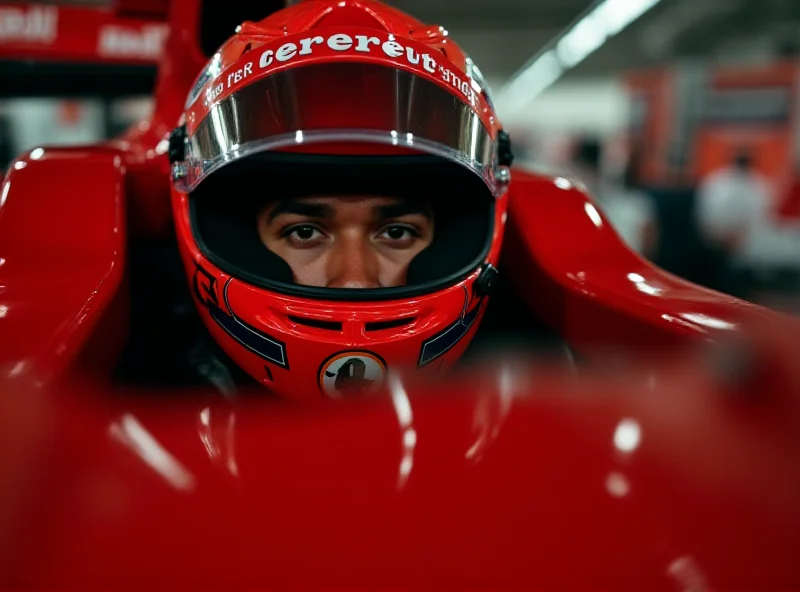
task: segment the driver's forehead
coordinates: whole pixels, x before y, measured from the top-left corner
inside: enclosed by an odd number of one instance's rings
[[[297,215],[324,218],[334,218],[356,216],[367,218],[392,218],[417,214],[430,217],[430,208],[427,203],[409,198],[374,195],[313,195],[309,196],[287,198],[271,204],[266,208],[270,221],[282,215]]]
[[[409,200],[397,197],[393,197],[378,195],[312,195],[304,197],[295,198],[297,201],[325,203],[333,207],[342,208],[350,207],[367,208],[379,205],[401,203]]]

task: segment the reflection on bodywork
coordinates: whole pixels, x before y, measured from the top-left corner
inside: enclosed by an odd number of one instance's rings
[[[736,324],[720,319],[715,318],[701,313],[685,313],[681,315],[685,319],[703,326],[714,329],[731,330],[736,328]]]
[[[111,424],[108,431],[110,437],[126,447],[137,456],[150,468],[175,489],[187,492],[194,490],[196,484],[194,476],[152,436],[138,420],[133,415],[125,414],[118,421]]]
[[[221,467],[235,477],[239,477],[239,470],[235,454],[235,437],[236,417],[234,411],[213,411],[209,406],[200,412],[198,420],[198,432],[202,443],[212,463]]]
[[[413,412],[406,392],[400,380],[395,374],[389,377],[389,383],[392,401],[401,431],[403,453],[400,462],[398,472],[398,490],[402,490],[405,486],[412,470],[414,461],[414,452],[417,441],[417,435],[413,425]]]
[[[638,422],[632,419],[623,419],[618,425],[614,434],[614,445],[619,451],[629,453],[634,451],[639,446],[641,439],[641,430]]]
[[[622,474],[617,472],[608,473],[605,484],[606,489],[609,494],[610,495],[615,498],[622,498],[628,495],[630,491],[630,483],[626,477]]]
[[[474,426],[478,433],[474,442],[466,452],[465,458],[474,463],[478,463],[498,437],[501,429],[511,409],[514,395],[514,379],[510,365],[505,365],[500,368],[498,386],[495,396],[485,396],[480,398],[477,403],[474,414]]]
[[[684,592],[703,592],[709,589],[705,577],[692,557],[679,557],[669,565],[666,572],[675,580]]]

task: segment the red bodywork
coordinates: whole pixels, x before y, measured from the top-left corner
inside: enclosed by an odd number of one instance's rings
[[[111,393],[109,379],[127,338],[128,289],[126,251],[129,238],[167,234],[171,223],[165,137],[178,120],[189,87],[205,60],[196,43],[198,0],[174,0],[167,56],[161,67],[154,116],[114,142],[98,147],[34,150],[13,164],[0,193],[0,498],[0,586],[210,585],[220,587],[276,584],[576,587],[669,590],[797,588],[800,584],[800,452],[797,387],[790,319],[694,286],[658,270],[626,249],[584,192],[560,180],[514,171],[502,268],[532,311],[589,360],[603,360],[609,349],[647,363],[650,352],[750,335],[760,342],[750,383],[728,388],[701,371],[657,370],[624,376],[626,381],[594,378],[589,384],[529,367],[492,363],[479,374],[434,387],[393,388],[391,399],[293,407],[258,397],[223,403],[201,394]]]

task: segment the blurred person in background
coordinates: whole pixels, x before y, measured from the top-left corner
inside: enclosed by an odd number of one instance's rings
[[[570,165],[570,172],[585,185],[588,192],[599,201],[601,200],[602,158],[602,150],[600,142],[594,139],[585,138],[580,140],[574,150]]]
[[[603,178],[603,151],[599,141],[587,139],[580,142],[573,158],[572,172],[582,181],[601,207],[606,217],[628,247],[647,258],[652,258],[658,244],[656,215],[652,200],[648,194],[641,190],[638,175],[639,170],[638,153],[634,150],[620,179],[615,182],[606,182]]]
[[[631,248],[648,259],[652,259],[658,246],[658,226],[656,213],[652,198],[643,190],[639,177],[639,165],[638,152],[633,152],[629,158],[619,182],[609,186],[607,190],[608,196],[604,198],[603,206],[607,216],[623,240]]]
[[[715,289],[734,296],[746,298],[747,288],[743,273],[750,255],[754,254],[757,235],[769,227],[769,209],[772,202],[772,193],[768,181],[754,169],[751,151],[743,148],[738,150],[728,165],[714,171],[701,181],[696,197],[696,212],[698,227],[710,251],[714,277],[708,284]]]

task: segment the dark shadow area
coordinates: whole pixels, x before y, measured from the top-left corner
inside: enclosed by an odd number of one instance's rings
[[[115,382],[119,385],[156,388],[161,387],[181,388],[225,384],[254,384],[250,377],[238,369],[214,343],[199,317],[194,305],[174,237],[134,241],[129,246],[128,270],[130,279],[130,321],[129,340],[115,373]]]
[[[647,188],[647,192],[654,204],[659,233],[658,247],[653,258],[654,263],[665,270],[692,282],[709,287],[710,279],[713,274],[712,254],[702,237],[695,222],[695,192],[691,189],[679,189]]]
[[[0,98],[36,97],[83,98],[116,98],[130,96],[151,95],[154,88],[157,70],[156,66],[136,66],[113,64],[82,64],[29,61],[10,61],[0,60]]]
[[[236,27],[246,21],[258,21],[284,8],[284,0],[265,0],[258,2],[228,2],[221,0],[204,0],[202,4],[200,22],[200,48],[209,59],[225,41],[234,34]]]
[[[665,270],[693,283],[740,298],[770,305],[770,298],[789,298],[800,292],[800,273],[797,269],[778,265],[756,269],[732,266],[726,262],[725,256],[706,241],[700,233],[695,220],[696,195],[694,189],[647,189],[655,204],[659,230],[659,245],[652,262]]]
[[[483,319],[473,340],[459,364],[463,366],[473,366],[480,363],[488,357],[496,357],[506,355],[542,357],[553,360],[563,360],[567,358],[566,342],[556,333],[548,327],[534,314],[521,296],[515,292],[505,277],[501,269]]]

